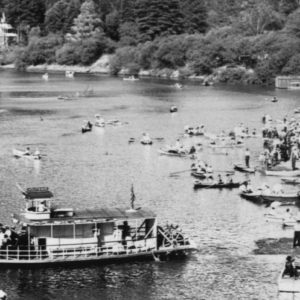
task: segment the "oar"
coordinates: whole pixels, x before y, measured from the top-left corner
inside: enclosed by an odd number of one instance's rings
[[[190,167],[189,169],[184,170],[170,173],[169,176],[175,175],[186,172],[191,171]]]

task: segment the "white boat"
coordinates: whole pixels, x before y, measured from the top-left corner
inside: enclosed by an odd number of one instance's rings
[[[265,175],[270,176],[276,176],[291,177],[300,176],[300,170],[282,170],[278,171],[272,170],[265,170]]]
[[[284,270],[283,268],[278,279],[278,292],[281,293],[300,293],[300,279],[294,278],[296,277],[291,277],[288,275],[284,275]],[[296,268],[298,271],[299,273],[299,268],[297,265]]]
[[[174,86],[174,87],[178,89],[182,89],[183,87],[183,85],[179,83],[175,83]]]
[[[120,260],[152,259],[166,259],[184,256],[196,250],[195,244],[176,227],[170,226],[161,227],[158,224],[156,215],[151,211],[146,209],[133,209],[111,208],[76,210],[69,208],[53,208],[53,195],[48,188],[43,187],[29,188],[23,191],[25,203],[25,212],[13,215],[13,221],[17,226],[15,239],[10,246],[2,247],[0,251],[0,266],[13,267],[21,267],[63,265],[89,264],[122,261]]]
[[[45,79],[43,80],[48,81],[49,77],[48,73],[46,73],[42,75],[42,79]]]
[[[130,76],[128,77],[123,77],[123,80],[126,81],[137,81],[140,79],[134,76]]]
[[[38,160],[41,159],[41,155],[39,154],[29,154],[25,151],[17,150],[18,149],[13,149],[12,152],[13,152],[13,156],[17,158],[25,158]]]
[[[74,78],[74,76],[75,72],[73,71],[68,71],[68,69],[65,73],[65,76],[68,78]]]

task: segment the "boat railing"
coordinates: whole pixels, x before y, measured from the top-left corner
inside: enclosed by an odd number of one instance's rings
[[[108,256],[126,254],[132,254],[152,251],[156,250],[156,237],[152,237],[150,238],[146,238],[139,240],[130,241],[122,240],[105,242],[99,247],[97,243],[88,245],[82,244],[63,245],[39,246],[37,247],[32,245],[30,248],[20,247],[13,248],[10,246],[0,250],[0,260],[4,260],[8,261],[15,260],[35,260],[33,261],[59,258],[61,259],[84,258],[96,256]]]

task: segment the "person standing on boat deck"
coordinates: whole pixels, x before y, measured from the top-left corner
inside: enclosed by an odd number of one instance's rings
[[[300,222],[297,221],[295,226],[294,227],[295,232],[294,230],[294,232],[293,247],[296,248],[294,247],[299,247],[300,245]]]
[[[286,258],[285,269],[283,273],[283,277],[285,275],[289,275],[291,277],[299,277],[299,275],[296,268],[295,263],[295,259],[290,256],[287,256]]]
[[[248,148],[246,148],[245,155],[245,163],[247,168],[249,168],[250,158],[250,152]]]

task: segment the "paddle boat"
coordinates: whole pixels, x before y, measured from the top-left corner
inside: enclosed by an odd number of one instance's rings
[[[82,125],[81,132],[83,133],[92,131],[93,124],[91,122],[87,121],[85,121],[83,127]]]
[[[123,77],[123,80],[126,81],[137,81],[140,79],[136,77],[132,75],[132,76],[127,77]]]
[[[10,228],[13,238],[1,247],[0,254],[0,267],[36,267],[74,265],[100,264],[123,261],[142,259],[150,259],[155,260],[170,259],[174,257],[183,257],[197,250],[195,244],[176,226],[170,225],[160,226],[156,216],[151,210],[139,208],[135,209],[133,204],[135,196],[132,195],[131,208],[104,208],[77,210],[70,208],[54,206],[53,193],[46,187],[36,187],[32,188],[22,189],[25,205],[25,210],[19,214],[13,214],[13,223],[17,229]]]
[[[75,72],[73,71],[66,70],[65,75],[65,77],[70,78],[74,78],[74,76]]]
[[[41,156],[38,150],[37,149],[34,153],[30,153],[29,149],[25,150],[25,151],[14,149],[12,151],[14,157],[19,158],[25,158],[29,159],[40,160],[41,158]]]
[[[147,145],[152,145],[153,143],[153,142],[148,133],[143,133],[143,134],[142,138],[140,142],[142,143],[140,144]]]
[[[244,166],[241,164],[234,164],[234,170],[235,170],[246,173],[255,173],[255,168],[252,168]]]
[[[178,111],[178,110],[177,106],[173,105],[170,107],[170,112],[173,113]]]

